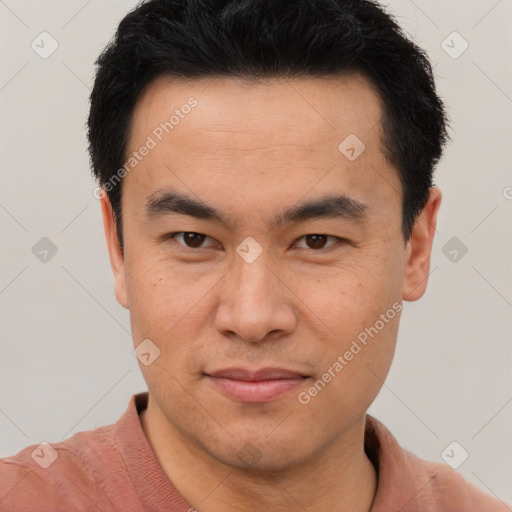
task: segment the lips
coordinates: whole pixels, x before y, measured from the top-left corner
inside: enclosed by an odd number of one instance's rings
[[[230,369],[225,369],[214,372],[208,375],[212,377],[218,377],[241,381],[251,381],[249,382],[282,379],[293,379],[305,377],[299,373],[290,370],[279,368],[265,368],[253,371],[241,368],[228,368]]]
[[[239,368],[227,368],[207,374],[205,375],[215,387],[225,395],[232,399],[242,402],[256,403],[257,402],[266,402],[278,399],[292,390],[303,384],[307,376],[292,370],[280,368],[265,368],[254,370]]]

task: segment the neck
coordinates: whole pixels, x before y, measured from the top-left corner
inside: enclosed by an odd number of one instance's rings
[[[243,470],[225,465],[211,457],[170,425],[150,398],[147,409],[141,413],[141,424],[155,455],[166,474],[178,491],[188,503],[200,512],[245,512],[249,510],[256,512],[284,512],[301,511],[318,512],[328,510],[335,512],[349,510],[353,512],[370,512],[377,485],[377,472],[364,451],[364,435],[365,417],[363,416],[343,438],[336,440],[323,451],[301,465],[281,472]]]

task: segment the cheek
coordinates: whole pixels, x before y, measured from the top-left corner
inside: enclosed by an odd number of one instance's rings
[[[158,386],[160,381],[166,382],[166,387],[162,388],[163,393],[167,387],[175,388],[172,377],[183,383],[191,379],[198,370],[198,359],[202,351],[200,344],[204,336],[204,330],[212,311],[211,297],[220,276],[216,274],[203,272],[198,265],[195,270],[183,272],[183,267],[173,266],[163,260],[145,261],[141,258],[136,258],[136,264],[129,265],[127,284],[130,298],[130,317],[132,333],[135,347],[145,339],[150,339],[158,348],[160,355],[151,366],[140,366],[146,380]]]
[[[377,396],[389,371],[394,355],[401,305],[395,302],[395,306],[383,311],[384,317],[376,316],[371,322],[363,321],[361,316],[357,318],[347,316],[345,323],[339,322],[339,335],[331,338],[323,353],[321,369],[315,380],[300,398],[302,404],[307,403],[305,410],[310,417],[323,418],[326,424],[337,425],[342,417],[345,423],[352,423],[363,415]],[[354,323],[358,323],[362,327],[354,328]]]
[[[403,272],[396,262],[397,256],[385,254],[376,247],[373,252],[359,253],[330,268],[322,270],[323,273],[309,274],[305,267],[295,274],[287,276],[287,282],[293,283],[293,289],[323,326],[326,336],[331,337],[341,333],[343,339],[356,334],[373,323],[400,298],[403,281]]]
[[[127,288],[130,299],[130,309],[131,317],[137,321],[137,328],[141,331],[162,335],[162,331],[170,333],[176,324],[188,316],[196,314],[195,310],[201,306],[201,300],[207,290],[216,283],[212,275],[211,278],[198,267],[193,270],[189,268],[184,272],[184,265],[172,265],[164,258],[155,257],[151,254],[142,252],[129,259],[126,263],[127,271]]]
[[[321,374],[317,376],[321,381],[317,387],[321,389],[322,398],[317,402],[329,405],[361,411],[363,406],[369,406],[381,387],[390,367],[394,355],[401,308],[401,291],[402,279],[399,266],[391,267],[390,263],[396,261],[396,255],[386,254],[386,258],[377,252],[339,266],[336,271],[321,279],[317,277],[304,292],[305,301],[310,311],[308,318],[316,325],[309,325],[315,333],[315,342],[320,348]],[[309,283],[302,275],[303,283]],[[328,382],[324,390],[322,382]]]

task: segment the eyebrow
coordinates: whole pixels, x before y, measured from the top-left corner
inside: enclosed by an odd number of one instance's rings
[[[369,207],[357,200],[346,195],[330,195],[321,198],[301,203],[292,207],[277,215],[274,219],[273,226],[281,226],[286,224],[299,223],[309,220],[325,218],[337,218],[357,222],[365,221]],[[150,219],[173,214],[185,215],[204,220],[220,222],[229,227],[231,223],[223,213],[214,207],[206,204],[189,196],[173,191],[156,191],[148,197],[145,209],[147,215]]]

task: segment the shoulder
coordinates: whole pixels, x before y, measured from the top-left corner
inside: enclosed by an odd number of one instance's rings
[[[67,440],[55,443],[44,443],[37,445],[30,445],[11,457],[0,459],[0,511],[47,510],[63,510],[70,507],[74,510],[89,510],[97,504],[106,500],[106,495],[101,492],[101,475],[104,470],[101,466],[101,462],[106,457],[110,460],[116,456],[116,447],[111,425],[93,430],[78,433]]]
[[[422,459],[410,451],[402,447],[388,429],[374,417],[367,415],[365,435],[365,450],[378,470],[378,487],[372,512],[388,512],[395,509],[404,512],[428,511],[433,512],[504,512],[512,510],[510,506],[496,497],[486,493],[473,484],[465,480],[461,474],[446,464]]]
[[[32,510],[33,511],[46,509],[51,510],[56,509],[55,505],[54,496],[49,486],[46,485],[41,475],[39,475],[36,469],[18,462],[15,457],[10,458],[0,459],[0,512],[14,511],[19,512]]]
[[[443,463],[428,461],[420,458],[408,450],[403,449],[415,479],[424,486],[420,495],[420,501],[427,503],[435,503],[436,510],[470,512],[468,511],[503,512],[510,511],[510,506],[497,498],[480,490],[477,486],[469,482],[456,470]]]

